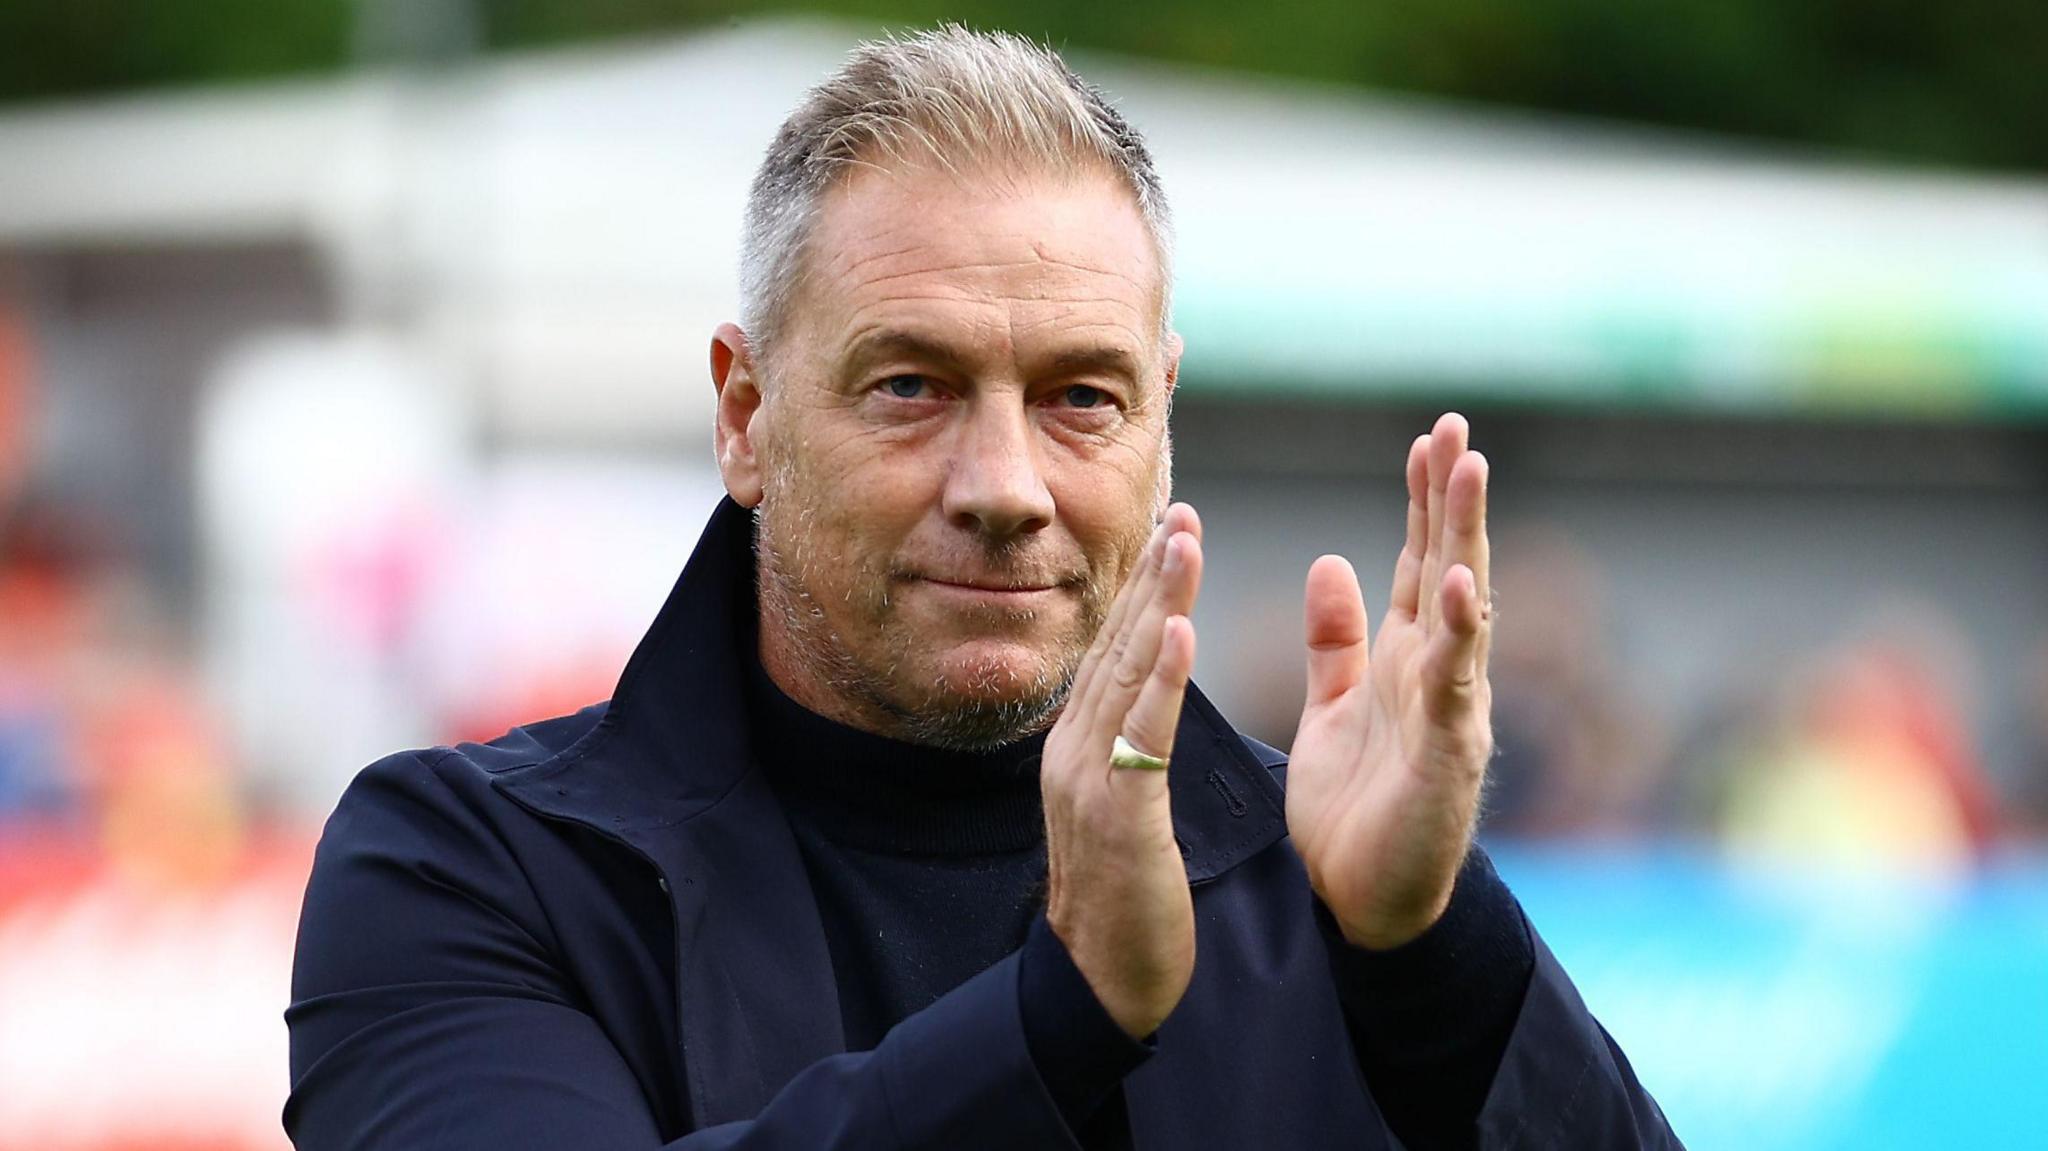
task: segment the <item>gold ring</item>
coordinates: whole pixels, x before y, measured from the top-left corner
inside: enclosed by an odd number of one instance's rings
[[[1151,771],[1165,771],[1168,767],[1168,759],[1141,752],[1130,743],[1119,733],[1114,739],[1110,760],[1112,768]]]

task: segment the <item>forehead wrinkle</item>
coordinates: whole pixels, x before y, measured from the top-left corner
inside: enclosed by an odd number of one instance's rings
[[[851,303],[870,291],[929,276],[932,285],[908,292],[890,291],[880,297],[881,302],[918,297],[956,301],[1040,300],[1071,310],[1082,305],[1107,305],[1140,317],[1163,300],[1164,283],[1145,284],[1140,274],[1127,270],[1130,260],[1104,265],[1090,261],[1086,252],[1058,251],[1055,241],[1042,236],[1018,235],[1004,229],[970,230],[967,235],[996,241],[1015,252],[956,264],[943,243],[935,243],[926,222],[899,224],[891,222],[873,231],[843,237],[852,243],[834,247],[821,263],[818,281],[837,282],[837,295]],[[1120,292],[1087,283],[1105,281],[1137,289],[1145,302],[1126,301]],[[1042,269],[1046,274],[1018,284],[1003,283],[1007,273]],[[1147,243],[1137,255],[1147,271],[1158,271],[1157,255]],[[1098,248],[1124,247],[1113,233],[1103,233]],[[900,237],[917,231],[919,237],[905,244]],[[829,227],[820,238],[833,238]],[[946,283],[957,278],[969,283]],[[868,270],[882,274],[862,276]]]
[[[1037,259],[1041,262],[1093,274],[1107,276],[1135,283],[1137,278],[1115,266],[1097,266],[1078,259],[1056,254],[1049,250],[1049,243],[1042,239],[1032,239],[1031,244]]]
[[[828,263],[828,271],[835,276],[843,277],[850,276],[869,264],[902,256],[918,251],[923,245],[913,243],[886,251],[869,253],[855,257],[851,256],[842,248]],[[891,233],[906,229],[891,229]],[[876,237],[886,238],[887,233]]]
[[[855,306],[845,345],[850,348],[878,333],[900,332],[914,341],[952,344],[954,331],[981,332],[999,321],[1011,337],[1004,343],[1014,347],[1019,336],[1031,336],[1056,327],[1061,334],[1080,336],[1098,331],[1108,338],[1087,340],[1092,349],[1113,349],[1137,359],[1137,350],[1149,348],[1139,309],[1112,297],[1077,300],[1032,300],[1022,308],[1009,302],[957,296],[916,293],[898,293]],[[870,314],[891,304],[952,304],[939,313],[920,310],[906,315]],[[1113,306],[1121,316],[1088,315],[1091,307]],[[1049,354],[1071,354],[1071,349]]]
[[[860,286],[865,287],[889,283],[898,280],[926,275],[944,275],[954,272],[979,272],[1000,271],[1005,269],[1034,266],[1035,261],[988,261],[960,264],[954,263],[927,266],[871,277],[862,281]]]
[[[1120,313],[1136,316],[1142,313],[1142,308],[1114,296],[1086,296],[1082,297],[1043,297],[1032,302],[1043,306],[1033,311],[1053,313],[1037,317],[1036,324],[1063,321],[1094,308],[1110,308]],[[1110,320],[1105,319],[1094,322],[1098,324],[1111,324]]]
[[[1015,254],[955,263],[931,245],[927,222],[921,221],[912,224],[892,225],[852,239],[853,243],[835,250],[824,262],[827,273],[844,280],[872,264],[930,252],[931,259],[916,261],[917,266],[871,278],[870,283],[925,273],[950,271],[993,272],[1039,266],[1112,278],[1143,288],[1138,275],[1125,271],[1121,262],[1105,264],[1090,262],[1082,252],[1057,251],[1052,242],[1041,236],[1021,236],[1004,228],[970,229],[964,234],[986,242],[983,247],[1018,248]],[[880,251],[859,252],[864,245],[886,243],[905,232],[919,237],[910,243]],[[1157,260],[1149,245],[1141,245],[1146,263],[1156,270]]]
[[[894,290],[869,299],[849,298],[844,301],[842,334],[837,342],[843,351],[877,330],[900,330],[912,335],[974,329],[981,324],[971,313],[985,311],[994,304],[977,291],[953,285],[935,284],[924,290]]]
[[[994,306],[1013,306],[1018,303],[1042,303],[1071,311],[1088,306],[1106,306],[1141,316],[1145,306],[1119,293],[1083,283],[1046,283],[1041,280],[1025,285],[955,281],[948,273],[997,271],[1024,265],[1005,263],[978,263],[919,269],[885,275],[846,285],[848,296],[857,297],[879,288],[885,291],[871,302],[887,302],[911,299],[928,299],[963,302],[986,302]],[[1140,288],[1135,278],[1116,272],[1089,270],[1085,273]],[[933,277],[929,288],[906,290],[890,286],[922,276]]]
[[[1048,296],[1024,298],[995,296],[973,287],[935,285],[923,290],[894,290],[866,299],[848,300],[847,333],[841,347],[847,347],[877,326],[899,328],[914,333],[927,329],[964,335],[1000,323],[1009,333],[1012,346],[1018,336],[1059,328],[1078,333],[1098,329],[1123,337],[1142,348],[1150,347],[1144,308],[1113,295],[1076,297]]]

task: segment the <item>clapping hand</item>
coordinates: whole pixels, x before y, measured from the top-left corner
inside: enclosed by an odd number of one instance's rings
[[[1387,949],[1417,937],[1443,914],[1473,833],[1484,770],[1493,750],[1487,663],[1491,627],[1485,518],[1487,460],[1468,446],[1468,427],[1461,415],[1447,414],[1412,445],[1405,470],[1409,496],[1406,542],[1396,565],[1387,613],[1373,637],[1355,571],[1341,556],[1323,556],[1311,566],[1306,585],[1307,697],[1290,757],[1286,799],[1287,826],[1314,888],[1352,944]]]
[[[1067,704],[1046,740],[1040,775],[1048,830],[1048,920],[1111,1017],[1133,1037],[1148,1036],[1169,1015],[1190,984],[1195,957],[1194,915],[1186,871],[1175,840],[1165,771],[1115,766],[1119,741],[1155,766],[1171,757],[1182,701],[1195,655],[1195,636],[1190,620],[1202,574],[1201,525],[1192,507],[1175,503],[1157,527],[1077,672]]]

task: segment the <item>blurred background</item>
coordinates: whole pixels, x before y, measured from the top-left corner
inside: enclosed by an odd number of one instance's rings
[[[708,331],[731,314],[744,184],[781,115],[860,36],[947,17],[1013,29],[1059,45],[1150,134],[1180,225],[1177,317],[1188,347],[1176,419],[1179,492],[1204,510],[1211,546],[1199,678],[1246,730],[1285,747],[1300,698],[1299,579],[1317,553],[1350,554],[1378,604],[1402,534],[1404,446],[1446,405],[1468,412],[1494,468],[1498,758],[1486,835],[1512,885],[1693,1148],[2048,1147],[2048,208],[2048,7],[2037,0],[1757,0],[1303,3],[837,0],[759,6],[715,0],[0,0],[0,1150],[275,1149],[286,1075],[283,1011],[299,892],[320,822],[357,768],[398,747],[482,737],[604,697],[721,491],[709,451]]]

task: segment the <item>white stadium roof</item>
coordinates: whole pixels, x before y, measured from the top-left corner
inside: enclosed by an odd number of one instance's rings
[[[1667,135],[1110,59],[1079,61],[1151,137],[1178,218],[1178,320],[1190,343],[1186,375],[1191,393],[1382,395],[1427,388],[1511,401],[1639,403],[1654,406],[2048,414],[2048,182],[1879,168]],[[285,241],[308,245],[331,271],[351,315],[394,315],[470,364],[504,430],[546,436],[702,428],[704,339],[732,310],[738,229],[746,181],[781,116],[857,36],[840,25],[772,22],[675,40],[479,62],[459,70],[25,108],[0,117],[0,249]]]

